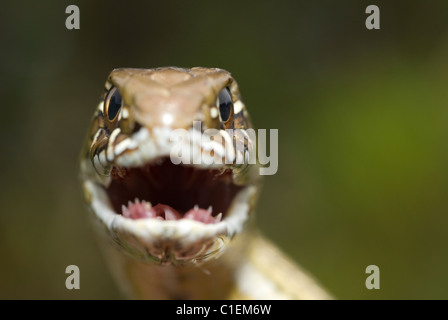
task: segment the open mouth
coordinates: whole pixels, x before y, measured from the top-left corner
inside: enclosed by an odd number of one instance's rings
[[[224,168],[219,170],[199,168],[192,165],[176,165],[171,162],[169,157],[160,157],[142,166],[129,168],[115,166],[111,172],[111,182],[105,189],[115,212],[127,218],[134,219],[152,218],[160,220],[172,220],[189,219],[208,224],[220,222],[224,218],[233,200],[242,187],[234,184],[232,178],[232,170]]]

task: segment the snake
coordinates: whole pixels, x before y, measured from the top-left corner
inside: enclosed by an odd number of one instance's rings
[[[256,227],[254,214],[262,183],[259,160],[250,161],[257,147],[255,132],[248,110],[242,101],[237,82],[228,71],[218,68],[196,67],[192,68],[160,67],[151,69],[119,68],[112,70],[106,81],[104,93],[95,111],[80,158],[80,173],[83,195],[111,272],[124,297],[132,299],[263,299],[331,299],[330,295],[311,274],[283,252]]]

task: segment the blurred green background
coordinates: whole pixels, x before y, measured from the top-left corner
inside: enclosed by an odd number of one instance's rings
[[[444,1],[255,1],[179,1],[175,2],[125,1],[11,1],[0,12],[1,117],[0,186],[0,298],[39,299],[120,299],[89,225],[78,179],[78,156],[92,115],[103,89],[103,82],[114,67],[200,66],[228,69],[238,81],[245,102],[258,128],[279,129],[279,172],[266,178],[258,209],[258,224],[263,231],[340,299],[448,299],[448,237],[448,143],[448,2]],[[81,289],[70,291],[65,288],[65,267],[71,264],[79,265],[81,272]],[[78,5],[81,12],[81,30],[65,29],[65,7],[70,4]],[[381,30],[365,29],[366,6],[376,4],[381,9]],[[365,268],[373,263],[381,269],[381,290],[367,290]]]

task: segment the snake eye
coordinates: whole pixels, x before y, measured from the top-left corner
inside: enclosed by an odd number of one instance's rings
[[[223,122],[225,127],[227,127],[231,124],[233,117],[233,103],[231,95],[229,90],[226,86],[226,88],[222,89],[218,96],[219,112],[221,121]]]
[[[106,97],[105,102],[104,108],[106,113],[109,120],[109,121],[113,121],[116,117],[120,110],[122,105],[122,98],[117,88],[116,87],[112,87],[109,91]]]

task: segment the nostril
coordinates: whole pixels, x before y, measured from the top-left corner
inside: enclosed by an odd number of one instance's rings
[[[134,123],[134,124],[133,128],[132,133],[134,133],[138,132],[141,128],[142,126],[138,123]]]

